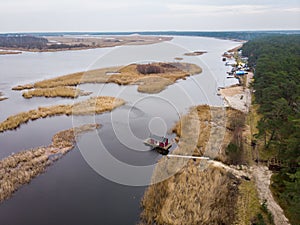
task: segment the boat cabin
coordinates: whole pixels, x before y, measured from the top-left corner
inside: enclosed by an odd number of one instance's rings
[[[167,149],[171,147],[171,142],[170,144],[168,138],[164,137],[162,137],[155,135],[149,135],[151,136],[147,139],[146,139],[144,143],[148,145],[149,145],[154,148],[158,148]]]

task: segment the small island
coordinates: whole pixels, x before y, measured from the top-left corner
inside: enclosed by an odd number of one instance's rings
[[[0,92],[0,101],[3,101],[9,98],[5,97],[4,97],[2,92]]]
[[[193,51],[195,52],[190,52],[183,54],[186,56],[199,56],[204,54],[208,52],[205,51]]]
[[[87,124],[59,132],[53,136],[52,143],[48,146],[43,146],[19,152],[0,160],[0,203],[7,199],[11,197],[14,192],[18,190],[21,186],[27,184],[34,178],[45,171],[47,167],[62,157],[74,148],[76,139],[80,134],[94,130],[99,128],[101,124]]]
[[[85,92],[79,89],[72,87],[65,87],[57,86],[59,87],[47,88],[38,88],[24,92],[23,93],[22,95],[23,97],[28,99],[34,97],[44,97],[51,98],[56,97],[73,98],[77,98],[80,96],[87,96],[91,94],[93,92]]]
[[[158,63],[140,64],[132,64],[122,67],[115,67],[105,68],[75,73],[41,81],[31,84],[19,85],[11,89],[15,90],[34,89],[34,91],[26,92],[22,95],[25,97],[28,96],[48,96],[75,97],[76,91],[70,88],[81,84],[90,83],[113,83],[121,85],[138,85],[138,91],[144,93],[158,93],[164,90],[168,86],[175,83],[178,79],[185,79],[189,76],[201,73],[202,69],[198,66],[194,64],[178,62],[174,63],[170,63],[156,62]],[[62,90],[58,92],[58,88]]]
[[[88,115],[99,114],[111,111],[116,108],[126,103],[123,99],[106,96],[100,96],[98,97],[93,97],[87,100],[79,102],[74,104],[64,105],[57,105],[46,107],[39,107],[38,109],[34,109],[29,111],[20,113],[9,117],[4,121],[0,123],[0,133],[8,130],[12,130],[18,128],[22,124],[35,120],[42,118],[45,118],[50,116],[65,115],[69,116],[70,115]]]

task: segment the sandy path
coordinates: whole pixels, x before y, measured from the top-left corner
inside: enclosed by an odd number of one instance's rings
[[[253,73],[249,73],[245,76],[247,77],[246,82],[246,86],[245,90],[242,86],[234,86],[223,89],[220,89],[220,93],[224,99],[226,105],[241,111],[247,113],[251,104],[251,90],[248,88],[250,83],[253,76]]]
[[[269,210],[272,214],[274,218],[274,223],[277,225],[290,225],[290,224],[287,218],[286,218],[282,209],[278,204],[273,197],[273,196],[269,187],[270,185],[270,181],[272,174],[272,172],[265,166],[253,166],[251,169],[253,177],[255,181],[261,202],[265,200],[267,201],[267,206]]]

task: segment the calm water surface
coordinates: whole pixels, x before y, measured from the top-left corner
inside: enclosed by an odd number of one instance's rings
[[[83,158],[81,152],[107,151],[115,158],[124,163],[135,166],[148,166],[154,164],[161,156],[155,152],[149,150],[141,141],[151,133],[164,134],[170,130],[181,114],[187,111],[190,106],[200,104],[223,105],[222,101],[216,94],[217,87],[233,84],[235,80],[226,80],[226,72],[231,69],[224,66],[221,55],[226,50],[236,47],[239,43],[211,38],[189,37],[175,37],[172,41],[146,46],[133,46],[77,51],[46,53],[25,53],[20,55],[0,56],[0,89],[10,99],[0,102],[0,120],[4,120],[10,115],[42,106],[57,104],[73,103],[73,100],[60,98],[50,99],[43,98],[23,99],[20,92],[12,91],[11,87],[61,75],[91,69],[132,63],[158,61],[173,62],[175,57],[183,57],[185,62],[195,63],[203,68],[203,72],[184,81],[179,81],[162,92],[153,96],[136,92],[136,86],[120,86],[113,84],[88,84],[80,85],[80,89],[93,91],[93,95],[107,95],[120,97],[126,100],[126,105],[119,108],[110,113],[94,116],[73,118],[65,116],[54,117],[35,121],[23,125],[15,131],[9,131],[0,134],[1,158],[22,150],[49,144],[53,135],[57,132],[81,124],[89,122],[97,122],[103,125],[97,132],[93,132],[82,135],[78,140],[78,147],[47,169],[45,173],[36,178],[28,185],[23,186],[13,197],[0,205],[0,224],[10,225],[75,224],[134,224],[138,221],[140,201],[146,186],[135,187],[118,184],[98,175]],[[124,178],[129,180],[133,177],[142,181],[149,181],[151,177],[151,172],[139,175],[132,174]],[[123,173],[116,168],[110,168],[107,160],[101,157],[96,159],[99,165],[106,165],[106,169],[110,169],[119,175]],[[204,50],[209,52],[201,56],[193,57],[183,56],[184,52]],[[95,137],[102,141],[102,147],[95,141]],[[89,97],[81,97],[75,101],[83,100]],[[168,137],[173,139],[174,135],[168,133]]]

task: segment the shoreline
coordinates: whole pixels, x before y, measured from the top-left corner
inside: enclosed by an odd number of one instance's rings
[[[87,115],[100,114],[105,112],[109,112],[126,103],[123,99],[105,96],[101,96],[99,97],[92,97],[87,100],[79,102],[74,104],[64,105],[57,105],[46,107],[39,107],[36,109],[10,116],[5,120],[0,123],[0,133],[4,132],[8,130],[13,130],[25,123],[42,118],[45,118],[50,116],[67,115],[67,116],[72,115]]]
[[[236,109],[246,113],[248,113],[250,108],[252,99],[251,95],[251,91],[249,88],[249,86],[253,78],[253,73],[249,73],[246,75],[246,82],[244,85],[244,87],[240,85],[233,85],[223,88],[219,90],[221,96],[222,96],[225,106],[229,106]]]
[[[23,52],[51,52],[70,51],[87,50],[92,49],[113,47],[131,45],[149,45],[167,41],[171,41],[174,37],[162,36],[150,36],[139,35],[135,36],[108,36],[104,38],[100,38],[90,37],[89,38],[83,37],[75,37],[69,36],[71,37],[49,36],[45,38],[52,44],[58,43],[56,48],[45,48],[45,49],[13,47],[0,47],[7,52],[13,52],[10,54],[20,54]],[[67,47],[58,47],[62,44]],[[83,44],[85,46],[79,46]],[[14,53],[15,50],[18,53]]]
[[[143,64],[131,64],[123,66],[104,68],[60,76],[46,80],[44,80],[31,84],[19,85],[11,89],[14,90],[20,90],[37,88],[41,89],[72,86],[88,83],[114,83],[120,85],[138,85],[138,92],[153,94],[161,92],[168,86],[174,84],[177,80],[184,79],[189,76],[199,74],[203,71],[201,68],[195,64],[179,62],[171,63],[167,63],[157,62],[159,63]]]
[[[4,93],[0,92],[0,101],[3,101],[8,99],[8,97],[3,96],[3,94]]]
[[[9,199],[18,189],[24,185],[29,183],[33,179],[44,172],[45,172],[46,168],[53,164],[53,163],[61,158],[65,155],[75,147],[76,139],[80,134],[94,130],[100,128],[100,124],[87,124],[82,126],[73,128],[59,132],[54,135],[52,139],[52,143],[48,146],[44,147],[38,147],[31,149],[22,151],[18,153],[13,154],[5,158],[0,160],[0,204],[5,200]]]

